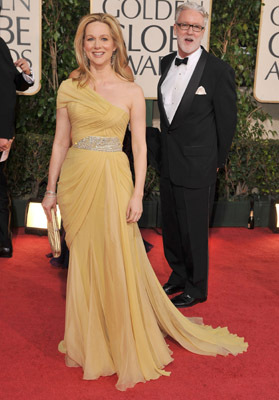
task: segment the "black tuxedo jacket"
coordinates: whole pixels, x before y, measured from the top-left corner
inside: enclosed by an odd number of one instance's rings
[[[171,123],[168,122],[162,99],[161,86],[167,74],[176,53],[169,54],[161,60],[162,75],[158,85],[158,103],[160,112],[161,132],[160,136],[161,148],[161,164],[160,171],[162,177],[168,177],[174,184],[190,188],[200,188],[213,184],[216,179],[216,170],[224,165],[232,140],[236,125],[237,116],[234,71],[228,64],[208,53],[203,49],[202,53],[173,119]],[[196,94],[198,87],[203,87],[206,93],[202,95]]]
[[[17,69],[14,65],[9,49],[6,44],[2,38],[0,38],[0,138],[11,139],[14,135],[15,103],[16,105],[16,90],[23,91],[27,90],[31,85],[27,83],[24,79],[22,75]]]

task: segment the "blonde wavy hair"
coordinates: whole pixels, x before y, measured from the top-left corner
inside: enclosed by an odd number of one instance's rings
[[[75,37],[74,44],[77,62],[79,66],[75,72],[73,79],[79,82],[83,86],[87,84],[91,78],[94,82],[94,77],[90,70],[89,62],[84,51],[84,42],[86,27],[91,23],[96,22],[100,22],[105,24],[109,27],[112,38],[116,47],[112,57],[112,68],[119,76],[128,81],[134,81],[130,68],[128,66],[128,57],[120,25],[116,18],[109,14],[103,13],[95,13],[86,15],[80,20]]]

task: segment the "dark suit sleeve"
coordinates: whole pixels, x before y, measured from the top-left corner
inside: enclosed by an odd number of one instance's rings
[[[30,84],[24,79],[23,74],[24,73],[19,73],[17,70],[17,73],[15,75],[15,80],[16,90],[19,91],[26,91],[29,87],[33,86],[34,83]]]
[[[236,99],[237,101],[235,82],[235,74],[233,69],[228,64],[217,83],[213,100],[218,140],[218,168],[224,167],[236,128],[237,118],[237,112]]]
[[[146,130],[147,155],[148,166],[149,165],[150,165],[159,173],[160,169],[161,157],[161,134],[159,130],[159,129],[152,127],[147,127]]]
[[[156,128],[150,127],[146,127],[146,131],[147,153],[147,157],[148,165],[151,165],[158,173],[159,171],[160,149],[160,131]],[[134,170],[133,161],[131,134],[130,130],[127,127],[123,143],[123,152],[125,152],[129,160],[130,164],[130,168],[132,171]]]
[[[23,91],[27,90],[31,85],[28,84],[23,77],[22,73],[18,71],[14,64],[8,47],[2,38],[0,36],[0,117],[1,125],[0,134],[1,138],[11,139],[14,135],[15,105],[16,107],[16,90]]]
[[[29,87],[33,85],[33,83],[31,84],[27,83],[23,77],[23,73],[20,73],[15,66],[12,59],[9,48],[2,38],[0,38],[0,46],[1,58],[3,58],[2,63],[4,59],[5,61],[5,67],[3,66],[6,70],[6,72],[8,67],[10,72],[10,74],[15,78],[13,78],[16,90],[19,91],[26,91]],[[1,69],[0,71],[2,73],[3,73]]]

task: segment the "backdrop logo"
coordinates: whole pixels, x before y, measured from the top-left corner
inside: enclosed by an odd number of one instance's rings
[[[91,0],[91,12],[105,12],[117,17],[123,29],[124,38],[126,43],[129,59],[129,64],[136,78],[136,82],[143,88],[146,98],[156,98],[157,94],[157,85],[160,75],[160,61],[162,57],[176,50],[176,39],[174,35],[173,28],[175,17],[175,9],[185,1],[183,0]],[[210,20],[207,27],[203,40],[204,47],[208,48]],[[212,0],[196,1],[203,5],[207,11],[211,11],[211,4]]]
[[[261,102],[279,103],[279,0],[270,0],[261,5],[261,16],[257,56],[254,90],[254,97]]]
[[[13,60],[15,61],[19,58],[24,58],[28,60],[32,67],[35,77],[35,85],[22,94],[36,94],[40,90],[41,68],[41,0],[0,0],[0,5],[2,5],[2,11],[0,15],[0,35],[7,44],[10,50]]]

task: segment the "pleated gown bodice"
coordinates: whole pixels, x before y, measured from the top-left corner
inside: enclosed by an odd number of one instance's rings
[[[82,224],[92,202],[92,193],[95,193],[101,178],[108,168],[112,173],[117,173],[117,179],[121,180],[120,184],[124,184],[123,179],[127,182],[131,180],[131,174],[128,161],[124,152],[113,152],[107,151],[101,152],[79,149],[72,146],[68,152],[62,168],[58,187],[59,203],[60,207],[63,211],[63,222],[66,232],[67,245],[70,246],[75,235]],[[109,138],[118,138],[122,144],[129,119],[128,113],[122,109],[113,105],[107,101],[101,96],[88,86],[84,87],[79,87],[77,83],[72,81],[72,79],[68,79],[62,83],[59,89],[57,101],[57,108],[67,107],[72,130],[71,132],[73,145],[90,136]],[[75,202],[72,196],[76,193],[80,198]],[[130,185],[129,189],[131,192],[132,188]],[[83,202],[81,207],[80,201]]]

